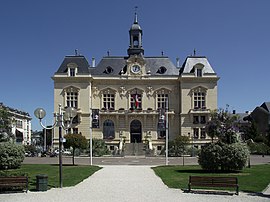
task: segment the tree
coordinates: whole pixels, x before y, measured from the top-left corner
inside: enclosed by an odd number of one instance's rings
[[[206,127],[206,131],[208,135],[212,138],[212,142],[213,142],[213,138],[216,137],[221,141],[230,144],[234,143],[238,141],[237,134],[239,130],[239,124],[237,120],[237,115],[231,114],[228,110],[228,105],[226,109],[222,109],[216,110],[211,113],[211,117],[209,122],[207,122]]]
[[[74,163],[75,149],[86,149],[88,144],[88,143],[85,137],[81,134],[69,134],[65,135],[66,142],[64,143],[64,147],[67,148],[73,147],[71,148],[73,149],[72,156],[72,161],[73,165],[75,165]]]
[[[10,115],[7,110],[7,109],[2,106],[2,108],[0,105],[0,142],[6,142],[13,138],[11,131],[11,119]]]
[[[185,136],[178,135],[180,136],[177,136],[174,140],[169,142],[169,155],[172,156],[179,156],[184,155],[185,150],[186,152],[186,147],[188,144],[190,140],[189,141],[189,137]]]
[[[210,122],[209,120],[206,124],[206,128],[205,128],[208,135],[209,136],[211,137],[212,141],[212,143],[214,138],[219,136],[219,132],[218,128],[220,127],[220,123],[218,115],[218,111],[216,110],[213,111],[211,111],[210,118]]]
[[[107,147],[104,140],[100,139],[93,139],[93,155],[96,156],[101,156],[105,155],[110,154],[110,152]]]
[[[216,171],[219,169],[224,170],[240,170],[244,168],[248,159],[249,152],[246,144],[242,144],[240,139],[238,135],[239,129],[238,117],[236,115],[229,113],[228,108],[224,109],[220,109],[211,113],[211,120],[207,124],[206,130],[208,133],[208,135],[212,137],[212,143],[206,145],[202,149],[199,155],[199,163],[203,169],[207,170]],[[214,143],[213,140],[214,137],[218,137],[218,141]]]
[[[24,147],[22,145],[18,145],[11,142],[0,142],[0,170],[5,169],[16,169],[20,167],[22,162],[23,162],[25,155]]]

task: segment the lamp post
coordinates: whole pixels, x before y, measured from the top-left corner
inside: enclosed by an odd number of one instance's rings
[[[60,188],[64,187],[63,186],[62,175],[62,146],[64,138],[63,140],[62,136],[62,128],[66,129],[70,128],[73,118],[77,115],[77,111],[75,108],[69,107],[64,110],[62,110],[61,105],[60,103],[58,106],[58,113],[55,114],[55,121],[52,127],[47,127],[42,124],[42,119],[46,116],[46,112],[45,110],[41,108],[37,108],[34,112],[34,114],[39,120],[40,125],[45,129],[52,129],[58,126],[59,128],[59,178]],[[66,121],[66,125],[65,123]]]
[[[168,114],[168,97],[166,97],[166,106],[165,110],[166,116],[166,123],[165,121],[166,125],[165,128],[166,126],[166,141],[165,139],[166,143],[166,158],[165,163],[167,166],[169,161],[168,160],[168,137],[169,139],[168,134],[169,136],[168,131],[168,125],[169,127],[168,123],[169,125],[168,121],[169,123]]]

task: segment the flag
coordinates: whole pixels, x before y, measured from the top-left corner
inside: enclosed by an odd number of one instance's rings
[[[135,109],[137,109],[139,107],[138,94],[136,94],[135,97]]]
[[[138,97],[139,97],[137,93],[133,95],[133,97],[134,103],[133,101],[134,105],[133,107],[136,109],[138,109],[139,105],[139,101]]]

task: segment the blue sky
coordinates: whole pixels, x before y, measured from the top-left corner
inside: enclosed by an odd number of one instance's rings
[[[182,64],[187,56],[192,54],[195,47],[197,55],[207,57],[215,71],[221,78],[218,83],[218,107],[225,108],[227,104],[238,112],[252,110],[266,101],[270,101],[269,94],[269,82],[270,64],[268,60],[270,56],[270,0],[228,0],[224,1],[208,0],[152,0],[90,0],[48,0],[44,1],[28,0],[1,0],[0,5],[0,56],[1,71],[0,88],[1,92],[0,101],[7,105],[30,113],[33,118],[32,125],[33,130],[41,128],[33,114],[36,107],[43,107],[47,112],[47,123],[52,122],[53,104],[53,82],[51,78],[61,64],[65,55],[73,55],[75,48],[90,61],[93,56],[98,61],[110,51],[111,55],[124,56],[129,44],[128,30],[133,22],[134,14],[134,7],[138,5],[138,13],[139,23],[143,30],[143,44],[146,56],[160,56],[162,50],[174,63],[178,56]]]

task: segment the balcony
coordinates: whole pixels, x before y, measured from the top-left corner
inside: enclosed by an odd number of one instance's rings
[[[205,108],[207,107],[203,107],[201,108],[197,108],[191,109],[189,110],[189,114],[210,114],[211,110],[210,112],[210,109]]]
[[[107,109],[101,108],[99,112],[100,115],[109,115],[107,114],[114,115],[124,115],[122,114],[130,115],[136,114],[147,115],[159,115],[159,110],[154,110],[149,108],[145,110],[143,109],[129,109],[119,108],[118,110],[114,109]],[[175,114],[175,111],[171,109],[172,110],[168,110],[168,114]]]

